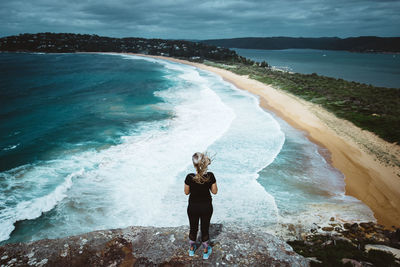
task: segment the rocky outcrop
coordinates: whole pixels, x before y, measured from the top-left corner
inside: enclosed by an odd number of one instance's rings
[[[373,222],[353,223],[343,223],[336,222],[333,217],[329,222],[329,226],[320,226],[316,225],[307,233],[302,233],[300,239],[287,242],[300,254],[309,258],[312,262],[311,266],[341,266],[346,263],[349,266],[375,266],[379,267],[390,266],[400,266],[400,229],[386,229],[382,226]]]
[[[291,247],[281,240],[259,229],[243,229],[230,225],[213,224],[210,228],[211,242],[214,251],[209,260],[203,260],[201,249],[197,250],[194,257],[188,257],[188,226],[163,228],[151,227],[130,227],[123,229],[97,231],[71,237],[49,240],[47,239],[29,243],[8,244],[0,248],[0,266],[7,266],[201,266],[216,266],[220,265],[237,266],[308,266],[308,260],[294,252]]]

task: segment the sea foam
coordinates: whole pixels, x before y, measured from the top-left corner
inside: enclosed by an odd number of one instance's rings
[[[1,236],[2,240],[6,239],[13,229],[12,224],[19,220],[38,218],[43,212],[55,209],[54,227],[49,226],[46,233],[34,233],[34,238],[54,236],[98,229],[131,225],[155,225],[160,220],[154,217],[161,205],[162,200],[167,188],[173,184],[177,175],[191,163],[191,155],[196,151],[203,151],[226,132],[235,116],[231,108],[225,105],[214,91],[207,86],[207,80],[201,77],[195,68],[161,62],[171,72],[167,74],[175,85],[169,89],[156,94],[166,102],[159,107],[171,109],[172,118],[168,120],[136,124],[131,135],[122,137],[122,144],[98,151],[90,151],[69,155],[55,161],[46,163],[46,168],[38,164],[22,171],[21,175],[32,181],[42,182],[42,187],[32,188],[38,194],[26,195],[16,205],[8,206],[0,212],[1,223],[8,224]],[[56,189],[47,195],[42,192],[49,185],[41,178],[46,176],[54,180],[60,180],[60,174],[58,169],[61,164],[72,171],[83,169],[73,184],[69,183],[70,179],[66,179],[66,186],[62,186],[65,190]],[[164,219],[163,224],[168,225],[169,221]],[[67,190],[68,197],[64,199]],[[126,59],[133,59],[129,55]]]
[[[13,230],[15,221],[26,220],[38,221],[47,226],[36,232],[28,223],[23,232],[25,240],[57,237],[101,229],[124,227],[131,225],[174,226],[188,224],[186,211],[187,197],[183,192],[184,179],[187,173],[194,171],[190,158],[194,152],[208,151],[214,157],[209,169],[216,175],[219,191],[213,198],[214,211],[212,222],[235,223],[245,226],[269,226],[295,219],[306,213],[294,212],[288,216],[279,198],[285,194],[277,194],[275,188],[263,185],[259,173],[276,160],[286,141],[285,134],[276,118],[261,109],[258,98],[227,83],[220,77],[193,67],[163,60],[127,55],[105,54],[109,56],[117,56],[134,63],[139,59],[164,66],[164,75],[171,83],[171,88],[154,92],[164,102],[152,105],[151,109],[163,109],[170,113],[170,118],[156,121],[145,121],[132,125],[130,133],[122,137],[119,144],[96,150],[92,149],[83,152],[65,151],[64,155],[55,160],[37,163],[0,174],[7,185],[0,197],[0,240],[7,239]],[[330,176],[323,180],[315,180],[313,172],[319,171],[321,162],[314,166],[309,174],[292,178],[299,178],[299,184],[313,185],[323,182],[340,196],[344,191],[343,177]],[[326,207],[327,200],[317,193],[315,204],[321,212],[328,210],[336,212],[334,204]],[[272,181],[284,183],[292,177],[271,176]],[[316,150],[311,152],[316,157],[321,157]],[[289,166],[282,163],[283,172]],[[40,216],[51,210],[50,216]]]
[[[33,181],[29,179],[21,178],[25,181],[18,181],[19,185],[9,183],[10,188],[13,192],[13,196],[6,199],[5,194],[0,200],[1,204],[3,205],[10,202],[16,202],[16,205],[5,207],[0,211],[0,241],[8,239],[11,233],[15,228],[13,223],[23,220],[31,220],[40,217],[42,213],[49,211],[55,207],[59,202],[67,196],[66,193],[73,183],[73,178],[83,174],[83,170],[69,174],[65,179],[65,180],[52,191],[40,197],[23,200],[25,198],[29,198],[30,192],[16,190],[12,187],[23,187],[22,183],[33,183]],[[15,169],[2,174],[3,178],[8,174],[13,173],[21,169],[25,169],[27,165],[22,168]],[[25,176],[24,172],[21,176]],[[34,174],[37,170],[33,171]]]

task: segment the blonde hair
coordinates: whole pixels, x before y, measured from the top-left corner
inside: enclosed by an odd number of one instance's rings
[[[196,170],[196,174],[192,180],[199,184],[203,184],[208,181],[209,181],[210,177],[206,176],[208,168],[206,167],[211,164],[211,160],[207,154],[208,153],[204,153],[196,152],[192,157],[193,164]]]

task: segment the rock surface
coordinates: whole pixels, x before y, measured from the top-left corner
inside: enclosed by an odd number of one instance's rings
[[[188,257],[188,227],[184,226],[180,227],[161,228],[153,227],[130,227],[122,229],[96,231],[76,236],[51,240],[47,239],[29,243],[8,244],[0,248],[0,266],[125,266],[217,266],[222,265],[235,266],[309,266],[309,261],[296,253],[283,241],[258,229],[243,229],[230,225],[213,224],[210,228],[211,244],[214,250],[209,260],[202,260],[202,249],[197,250],[194,257]]]
[[[400,266],[400,229],[387,229],[383,226],[372,222],[350,223],[342,223],[331,219],[327,226],[322,226],[315,225],[307,232],[301,233],[300,239],[287,241],[296,251],[311,260],[311,266],[341,266],[344,264],[351,266],[373,266],[382,267],[387,266],[391,267],[396,266]]]
[[[400,249],[398,249],[390,247],[383,245],[369,244],[365,246],[365,250],[368,251],[372,249],[374,250],[378,250],[386,252],[391,253],[395,256],[396,259],[400,259]]]

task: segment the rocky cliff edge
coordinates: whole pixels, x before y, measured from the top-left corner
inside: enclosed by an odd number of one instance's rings
[[[308,266],[308,260],[294,252],[291,247],[282,240],[256,228],[242,229],[238,227],[218,224],[211,224],[210,229],[211,243],[213,247],[213,253],[208,260],[202,260],[202,249],[198,249],[194,257],[188,257],[188,226],[174,227],[131,227],[120,229],[96,231],[76,236],[56,239],[48,239],[27,243],[8,244],[0,247],[0,266],[118,266],[219,266],[223,265],[232,266]]]

